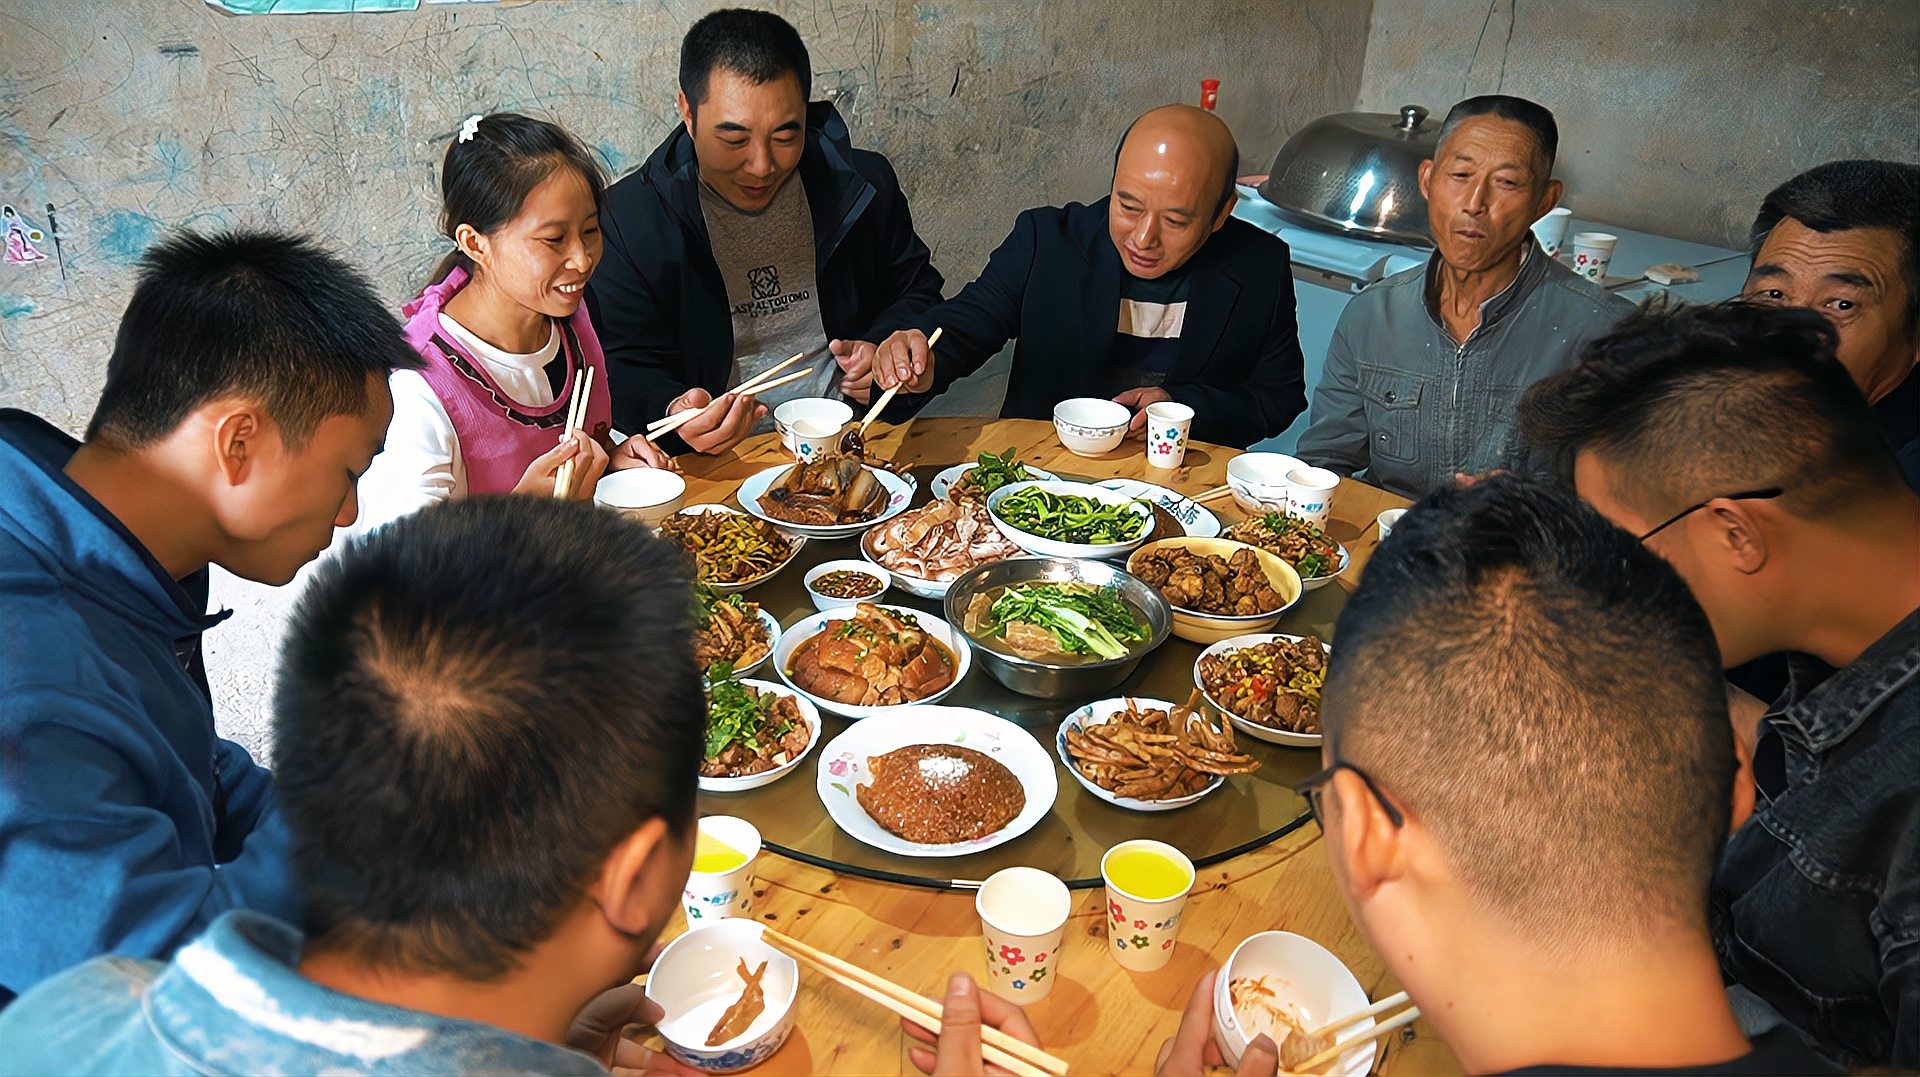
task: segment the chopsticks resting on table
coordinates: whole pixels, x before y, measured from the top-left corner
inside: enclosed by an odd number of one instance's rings
[[[767,927],[763,928],[763,938],[769,945],[805,963],[818,972],[881,1005],[922,1028],[938,1034],[943,1006],[877,975]],[[1067,1072],[1066,1062],[994,1028],[982,1026],[983,1060],[1022,1077],[1059,1077]]]
[[[893,399],[904,383],[898,383],[885,390],[881,396],[877,399],[859,425],[859,429],[862,434]],[[927,345],[930,352],[943,333],[943,327],[937,327],[928,340]]]
[[[816,374],[819,368],[811,368],[774,378],[779,372],[808,356],[810,352],[802,352],[756,375],[729,392],[738,395],[757,395],[797,379]],[[704,410],[700,408],[689,408],[654,421],[644,431],[649,440],[672,432]]]
[[[1296,1065],[1282,1064],[1281,1071],[1293,1073],[1310,1073],[1334,1061],[1350,1049],[1380,1038],[1418,1019],[1421,1015],[1419,1008],[1410,1004],[1410,998],[1406,992],[1402,991],[1368,1007],[1335,1020],[1307,1034],[1307,1038],[1325,1036],[1360,1019],[1376,1015],[1404,1004],[1408,1008],[1386,1020],[1354,1034],[1311,1056]]]
[[[573,398],[569,401],[565,430],[568,437],[582,428],[587,416],[587,398],[592,386],[594,370],[590,365],[576,375]],[[564,499],[570,495],[573,483],[575,459],[568,459],[561,464],[556,473],[554,488],[554,497]]]
[[[1198,503],[1203,503],[1215,500],[1228,495],[1232,492],[1230,485],[1221,485],[1190,496],[1189,500]]]

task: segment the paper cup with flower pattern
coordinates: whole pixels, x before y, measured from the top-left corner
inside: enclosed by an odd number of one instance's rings
[[[1182,464],[1190,430],[1195,414],[1193,407],[1173,401],[1160,401],[1147,407],[1147,462],[1149,466],[1166,469],[1177,468]]]
[[[1072,905],[1067,886],[1053,875],[1030,867],[1011,867],[995,873],[983,882],[976,896],[976,908],[981,918],[986,949],[987,986],[994,994],[1023,1006],[1040,1000],[1050,992],[1057,978],[1066,921]]]
[[[1106,884],[1106,923],[1109,951],[1123,968],[1137,972],[1153,972],[1165,966],[1171,958],[1184,905],[1196,877],[1192,862],[1173,845],[1140,838],[1111,847],[1101,860],[1101,875]]]

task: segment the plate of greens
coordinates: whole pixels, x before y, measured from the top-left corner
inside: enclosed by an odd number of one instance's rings
[[[1013,483],[1001,487],[988,498],[987,508],[996,525],[1008,539],[1030,553],[1043,556],[1105,559],[1123,556],[1144,542],[1153,528],[1153,508],[1147,502],[1091,484],[1053,480]]]
[[[707,726],[698,784],[701,791],[723,793],[744,791],[767,785],[793,771],[819,741],[823,723],[816,707],[805,697],[784,686],[764,681],[737,678],[724,662],[710,669],[707,676]]]
[[[982,452],[976,462],[956,465],[942,470],[933,480],[929,488],[933,497],[940,500],[970,501],[983,503],[1002,486],[1017,482],[1055,480],[1058,476],[1039,468],[1021,463],[1011,447],[1000,454]]]

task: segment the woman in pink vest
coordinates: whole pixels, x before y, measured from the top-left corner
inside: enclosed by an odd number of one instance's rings
[[[639,435],[613,445],[603,353],[582,302],[582,289],[602,255],[598,215],[606,184],[598,164],[575,138],[554,124],[509,112],[468,118],[447,151],[442,171],[443,229],[456,245],[422,293],[403,308],[408,339],[426,360],[425,368],[391,375],[394,412],[385,447],[359,484],[362,531],[437,501],[477,494],[518,493],[552,496],[560,464],[574,460],[570,497],[586,499],[606,469],[668,465],[667,457]],[[593,371],[583,432],[567,436],[565,423],[580,369]]]

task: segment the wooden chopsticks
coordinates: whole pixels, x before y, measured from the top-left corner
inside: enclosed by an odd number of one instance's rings
[[[937,1035],[941,1027],[942,1005],[841,959],[767,927],[763,929],[763,938],[769,945],[797,959],[836,982],[889,1009],[901,1017]],[[982,1048],[984,1061],[1022,1077],[1060,1077],[1068,1071],[1066,1062],[994,1028],[982,1026]]]
[[[1221,485],[1189,496],[1189,500],[1198,503],[1209,502],[1231,494],[1232,490],[1229,485]]]
[[[738,395],[755,395],[795,380],[817,373],[819,368],[812,368],[773,379],[774,375],[806,357],[810,352],[802,352],[754,376],[729,392]],[[645,429],[646,436],[651,439],[659,437],[671,432],[703,411],[699,408],[689,408],[653,422]]]
[[[582,428],[587,415],[587,398],[593,383],[594,368],[588,366],[576,374],[573,397],[569,402],[565,429],[568,437]],[[557,470],[554,487],[554,497],[564,499],[570,495],[573,482],[575,459],[567,459]]]
[[[868,427],[894,398],[903,383],[898,383],[885,390],[881,396],[877,399],[859,425],[859,430],[863,435]],[[930,352],[943,333],[943,327],[937,327],[928,340],[927,345]]]
[[[1297,1065],[1289,1066],[1283,1064],[1282,1071],[1302,1074],[1311,1073],[1338,1058],[1350,1049],[1380,1038],[1418,1019],[1421,1015],[1419,1008],[1410,1004],[1408,993],[1402,991],[1368,1007],[1335,1020],[1307,1034],[1308,1038],[1325,1036],[1360,1019],[1379,1014],[1404,1004],[1408,1007],[1395,1016],[1352,1035],[1313,1055]]]

